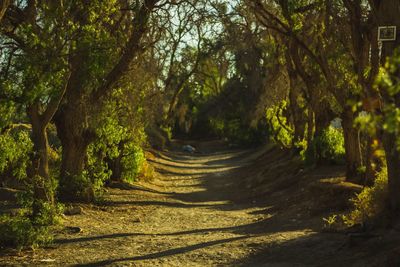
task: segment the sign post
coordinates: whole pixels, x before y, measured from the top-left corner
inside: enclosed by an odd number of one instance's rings
[[[395,41],[396,39],[396,26],[379,26],[378,29],[378,41],[382,42],[385,41]]]

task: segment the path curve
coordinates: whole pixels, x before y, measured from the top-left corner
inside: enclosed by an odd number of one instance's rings
[[[266,150],[252,151],[229,151],[204,155],[161,152],[151,160],[159,174],[154,181],[139,183],[131,186],[121,185],[109,190],[102,205],[83,205],[83,214],[66,217],[64,224],[67,228],[60,230],[53,247],[0,258],[0,264],[24,264],[66,266],[338,266],[337,264],[354,263],[350,254],[340,250],[345,240],[341,235],[322,234],[311,228],[291,210],[289,215],[278,210],[285,210],[285,203],[280,201],[274,206],[245,194],[246,190],[240,180],[239,169],[250,164]],[[83,230],[79,234],[67,232],[68,227],[79,227]],[[342,257],[338,258],[338,252]]]

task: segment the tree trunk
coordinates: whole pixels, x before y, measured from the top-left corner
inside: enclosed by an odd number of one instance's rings
[[[394,134],[389,133],[385,132],[383,136],[383,142],[386,155],[388,175],[389,203],[391,210],[396,211],[400,210],[400,177],[400,155],[396,141],[398,137]]]
[[[308,107],[308,114],[307,131],[307,145],[311,145],[313,141],[314,137],[315,120],[315,116],[314,112],[311,107]]]
[[[331,122],[335,117],[335,115],[332,111],[330,107],[330,105],[327,101],[317,102],[317,101],[313,99],[312,101],[313,105],[313,108],[315,116],[315,130],[313,140],[317,140],[329,126]],[[324,164],[326,163],[326,159],[324,157],[322,152],[322,148],[318,142],[316,143],[315,144],[315,153],[314,157],[316,161],[317,164]]]
[[[300,95],[299,88],[299,84],[297,74],[291,58],[290,50],[286,50],[286,68],[288,72],[289,76],[290,89],[289,90],[289,105],[291,113],[292,118],[292,122],[294,129],[293,147],[298,142],[303,140],[305,132],[305,120],[303,115],[303,111],[298,103],[298,98]]]
[[[118,148],[119,154],[116,158],[112,159],[106,159],[106,161],[108,165],[109,168],[112,172],[110,179],[114,181],[121,182],[122,182],[122,177],[124,169],[123,166],[122,161],[124,153],[124,146],[126,143],[126,141],[122,141],[118,144]]]
[[[363,183],[363,178],[359,170],[362,165],[361,148],[359,130],[354,127],[353,122],[354,124],[355,115],[352,111],[350,107],[346,107],[341,116],[344,139],[345,150],[346,168],[346,180],[358,183]]]
[[[373,155],[374,151],[372,145],[373,147],[373,140],[374,138],[370,136],[369,135],[366,139],[366,145],[365,158],[364,163],[366,167],[365,176],[365,180],[364,185],[367,186],[373,186],[376,175],[376,171],[373,167]]]
[[[7,9],[11,2],[10,0],[0,0],[0,24],[1,22],[1,21]]]
[[[38,105],[33,105],[28,108],[28,114],[30,118],[32,127],[33,154],[31,163],[32,172],[31,177],[33,185],[33,203],[32,210],[33,218],[38,217],[42,210],[44,203],[54,205],[54,192],[52,191],[49,173],[49,168],[48,141],[46,129],[48,124],[42,121],[39,112]]]
[[[59,190],[59,196],[62,201],[85,201],[89,202],[93,200],[94,196],[90,181],[88,181],[82,177],[86,164],[88,146],[92,140],[88,130],[85,126],[86,115],[83,109],[82,109],[75,105],[75,108],[64,107],[57,115],[55,122],[57,130],[57,134],[60,139],[62,146],[62,157]]]

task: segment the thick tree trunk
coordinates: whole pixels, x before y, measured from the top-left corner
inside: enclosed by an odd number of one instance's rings
[[[396,141],[398,137],[394,134],[389,133],[385,132],[383,136],[383,140],[387,163],[388,177],[389,203],[391,210],[396,211],[400,210],[400,196],[399,198],[400,192],[400,153],[398,149],[397,143]]]
[[[93,191],[89,182],[84,180],[82,176],[86,166],[87,152],[88,146],[92,140],[85,125],[86,116],[83,110],[76,106],[75,108],[64,107],[57,115],[55,122],[57,130],[57,134],[60,139],[62,146],[62,157],[59,190],[59,196],[62,201],[92,201],[94,196]]]
[[[363,183],[363,177],[360,173],[360,167],[362,166],[361,147],[360,141],[359,130],[353,126],[354,123],[355,115],[350,108],[345,108],[341,116],[344,139],[345,150],[346,166],[346,180],[358,183]]]

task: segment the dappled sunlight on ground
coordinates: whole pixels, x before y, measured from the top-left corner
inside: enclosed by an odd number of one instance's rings
[[[17,254],[9,253],[0,259],[0,263],[31,264],[52,263],[56,265],[100,266],[112,265],[159,266],[347,266],[356,259],[361,263],[363,258],[359,255],[355,257],[344,248],[347,238],[343,234],[321,233],[322,217],[325,213],[318,212],[319,200],[311,199],[307,185],[321,178],[340,175],[341,170],[337,169],[325,170],[330,176],[322,172],[305,174],[293,159],[285,152],[273,147],[265,147],[250,151],[227,151],[211,154],[190,154],[153,151],[152,164],[158,171],[157,177],[151,181],[137,183],[133,185],[121,184],[112,184],[101,203],[97,205],[80,205],[83,210],[82,214],[65,217],[64,228],[59,229],[53,246],[30,253]],[[79,233],[70,233],[66,229],[80,227]]]

